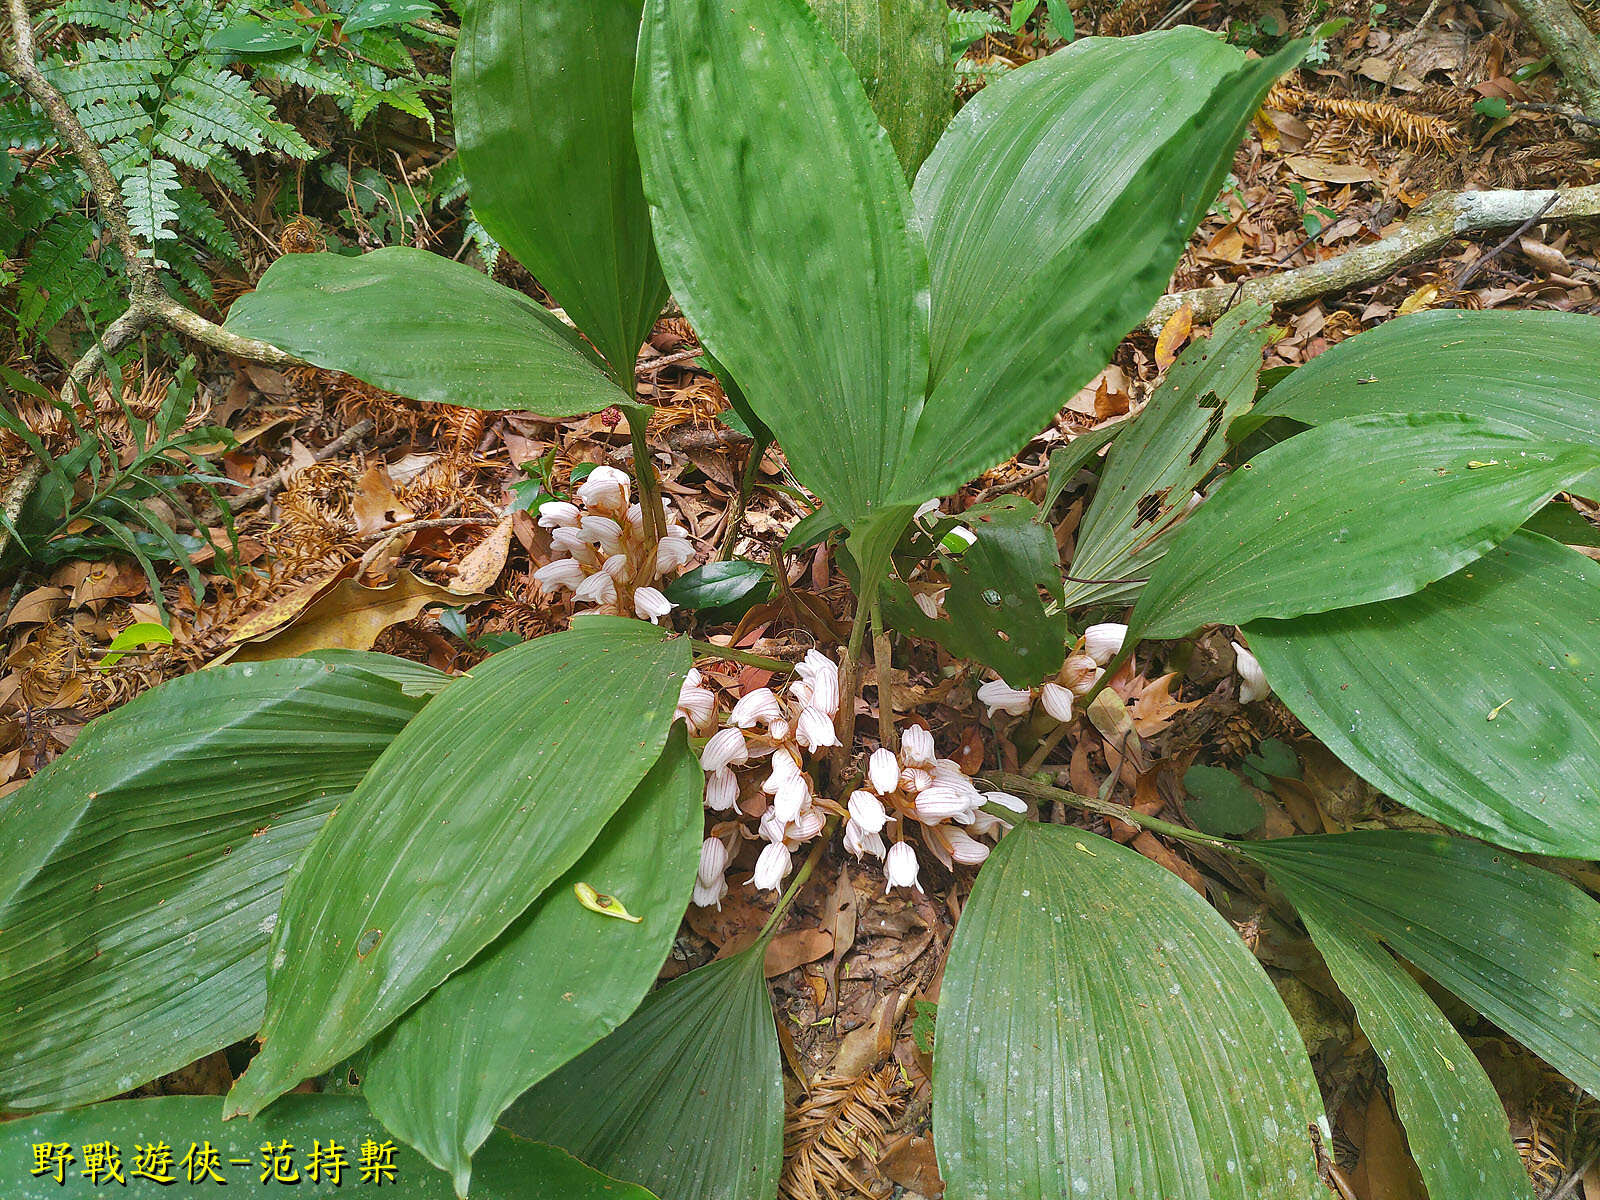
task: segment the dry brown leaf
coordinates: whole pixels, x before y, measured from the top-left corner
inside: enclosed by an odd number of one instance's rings
[[[803,965],[817,961],[832,952],[834,944],[833,935],[822,929],[796,929],[777,935],[768,945],[764,959],[764,973],[770,979]]]
[[[32,589],[21,596],[5,623],[6,628],[29,624],[40,624],[49,622],[68,605],[68,593],[62,587],[42,586]]]
[[[1414,92],[1422,90],[1427,86],[1423,80],[1402,66],[1398,67],[1380,56],[1369,56],[1362,64],[1359,70],[1360,75],[1369,80],[1402,92]]]
[[[932,1139],[924,1136],[905,1136],[889,1146],[875,1164],[879,1172],[896,1184],[910,1191],[934,1200],[943,1195],[946,1186],[939,1174]]]
[[[460,605],[490,598],[482,594],[462,595],[403,571],[394,584],[376,588],[367,587],[351,579],[342,579],[311,603],[288,625],[274,633],[240,643],[216,661],[250,662],[289,658],[315,650],[337,648],[367,650],[385,628],[413,619],[429,604]]]
[[[1206,894],[1202,878],[1190,864],[1178,856],[1157,837],[1145,830],[1132,839],[1130,846],[1146,857],[1179,877],[1204,898]]]
[[[1340,163],[1314,155],[1291,155],[1284,158],[1285,165],[1298,176],[1311,180],[1342,184],[1373,182],[1376,177],[1369,169],[1352,163]]]
[[[1175,361],[1178,354],[1188,341],[1192,331],[1194,314],[1192,304],[1186,300],[1165,322],[1157,339],[1155,350],[1155,360],[1160,370],[1165,370]]]
[[[450,591],[464,594],[483,592],[493,585],[504,570],[512,539],[514,516],[509,514],[459,563],[448,585]]]
[[[113,598],[123,598],[144,595],[150,588],[142,570],[134,563],[97,563],[78,583],[73,592],[71,603],[74,608]]]
[[[415,518],[415,514],[396,496],[387,470],[380,464],[368,468],[358,480],[352,506],[352,514],[358,535],[367,536]]]
[[[1404,1136],[1380,1088],[1374,1088],[1367,1106],[1362,1154],[1354,1180],[1359,1195],[1365,1200],[1427,1200],[1427,1194],[1417,1167],[1406,1147]]]

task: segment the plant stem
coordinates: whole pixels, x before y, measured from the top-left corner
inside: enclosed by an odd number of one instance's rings
[[[837,824],[837,817],[830,817],[815,842],[806,860],[779,900],[774,910],[758,934],[757,943],[768,940],[785,912],[810,877],[827,847]]]
[[[1004,790],[1028,795],[1037,800],[1053,800],[1186,841],[1226,850],[1232,849],[1229,842],[1139,812],[1129,807],[1037,782],[1026,776],[1002,772],[985,773],[982,778]]]
[[[880,740],[881,746],[894,752],[898,752],[898,738],[893,715],[892,652],[890,637],[883,624],[881,613],[881,603],[876,594],[870,606],[870,615],[872,624],[874,665],[877,681]]]
[[[720,658],[766,669],[778,673],[792,673],[794,669],[793,664],[777,659],[760,655],[730,647],[725,647],[699,640],[691,639],[691,647],[694,652],[710,657]]]
[[[724,561],[731,557],[760,465],[768,445],[758,440],[752,444],[741,478],[739,490],[729,516],[727,527],[715,557],[715,561]]]
[[[632,445],[635,474],[639,485],[644,526],[645,549],[643,559],[645,575],[652,581],[655,577],[655,558],[657,545],[664,533],[666,524],[664,507],[658,480],[650,457],[647,436],[650,406],[632,403],[624,408]]]
[[[835,748],[830,758],[830,775],[838,776],[850,754],[853,743],[855,719],[855,702],[861,679],[860,660],[867,624],[867,620],[858,602],[841,670],[840,707],[836,720],[836,731],[840,745]]]
[[[1023,774],[1030,776],[1041,768],[1050,753],[1061,741],[1069,729],[1069,724],[1060,723],[1043,738],[1022,769]]]

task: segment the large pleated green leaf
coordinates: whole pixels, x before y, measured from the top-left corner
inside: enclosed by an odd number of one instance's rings
[[[1195,490],[1227,450],[1227,428],[1254,400],[1263,350],[1270,333],[1270,313],[1260,305],[1244,305],[1222,318],[1209,336],[1190,345],[1170,369],[1165,379],[1108,453],[1101,480],[1078,533],[1065,601],[1067,607],[1129,600],[1138,593],[1151,564],[1165,551],[1166,535],[1186,513]]]
[[[950,120],[953,111],[955,78],[950,57],[949,8],[945,0],[809,0],[812,9],[852,63],[907,175],[913,178]]]
[[[738,381],[755,413],[776,433],[796,474],[852,530],[881,508],[906,454],[927,375],[926,262],[911,229],[910,199],[896,156],[844,54],[801,0],[647,0],[641,36],[635,105],[644,180],[663,266],[675,296],[710,350]]]
[[[70,749],[0,808],[0,1110],[82,1103],[130,1089],[254,1032],[265,1008],[267,952],[284,880],[333,810],[422,705],[389,679],[352,665],[290,661],[219,668],[175,680],[92,722]],[[381,669],[383,657],[360,656]]]
[[[1600,1096],[1600,904],[1569,882],[1502,851],[1466,839],[1407,832],[1377,831],[1238,844],[1237,850],[1264,866],[1281,885],[1317,908],[1325,921],[1374,935],[1589,1092]]]
[[[527,296],[496,283],[471,268],[425,251],[393,246],[352,258],[329,253],[284,255],[267,270],[255,290],[233,303],[225,327],[230,332],[268,342],[321,367],[345,372],[375,386],[418,400],[489,410],[526,410],[550,417],[581,415],[632,399],[616,386],[576,333]]]
[[[365,1077],[364,1093],[385,1125],[453,1175],[458,1193],[467,1194],[473,1154],[492,1132],[495,1119],[516,1097],[624,1021],[651,987],[670,949],[689,897],[698,861],[704,776],[679,727],[662,757],[580,860],[496,941],[381,1036]],[[572,890],[580,882],[619,899],[639,924],[584,909]]]
[[[1406,598],[1285,621],[1258,621],[1248,627],[1249,642],[1281,700],[1351,768],[1393,798],[1450,826],[1510,848],[1561,856],[1600,859],[1600,565],[1549,539],[1520,531],[1470,565]]]
[[[1355,1007],[1361,1029],[1382,1058],[1413,1157],[1432,1197],[1473,1197],[1477,1200],[1535,1200],[1529,1177],[1512,1142],[1506,1113],[1485,1071],[1466,1043],[1417,981],[1368,932],[1346,926],[1337,912],[1326,911],[1320,903],[1321,893],[1289,883],[1283,889],[1294,902],[1336,982]]]
[[[689,655],[688,644],[642,622],[593,616],[567,632],[539,638],[492,656],[428,703],[329,821],[288,884],[272,947],[264,1046],[228,1098],[228,1112],[249,1114],[357,1049],[490,943],[579,858],[660,755]]]
[[[371,1193],[399,1200],[455,1200],[449,1180],[403,1144],[396,1144],[358,1096],[292,1095],[254,1121],[223,1122],[214,1096],[175,1096],[110,1102],[64,1112],[39,1115],[0,1125],[0,1160],[6,1163],[8,1200],[56,1200],[60,1197],[102,1197],[111,1194],[140,1197],[237,1196],[340,1196]],[[647,1190],[605,1177],[558,1149],[499,1132],[484,1146],[472,1195],[475,1200],[655,1200]],[[116,1150],[120,1184],[101,1173],[97,1181],[85,1175],[88,1145]],[[65,1146],[72,1159],[62,1164],[60,1185],[52,1161],[38,1174],[31,1174],[35,1145]],[[208,1147],[218,1159],[211,1175],[202,1166]],[[386,1162],[392,1173],[382,1175],[375,1166]]]
[[[1232,927],[1187,885],[1139,854],[1081,829],[1024,822],[1005,837],[980,873],[956,931],[942,986],[934,1074],[934,1140],[949,1194],[968,1200],[1011,1200],[1018,1197],[1130,1197],[1199,1200],[1323,1197],[1310,1128],[1326,1126],[1304,1045],[1269,980]]]
[[[665,300],[665,285],[656,257],[640,180],[631,101],[641,0],[472,0],[467,5],[453,61],[453,99],[457,138],[474,215],[497,241],[523,263],[596,345],[631,391],[633,363]]]
[[[1239,624],[1262,617],[1293,617],[1408,595],[1472,561],[1505,538],[1551,497],[1600,463],[1600,450],[1569,443],[1546,442],[1500,425],[1455,413],[1385,414],[1345,419],[1313,428],[1263,452],[1233,474],[1175,531],[1130,619],[1130,637],[1177,637],[1207,622]]]
[[[1283,415],[1310,424],[1376,412],[1456,411],[1483,416],[1526,431],[1537,437],[1600,445],[1600,421],[1596,420],[1597,381],[1600,377],[1600,323],[1594,316],[1550,311],[1497,311],[1437,310],[1401,317],[1339,344],[1297,370],[1265,396],[1249,420]],[[1587,495],[1600,496],[1599,471],[1574,485]]]
[[[1193,229],[1215,197],[1248,121],[1273,81],[1304,52],[1298,44],[1267,60],[1252,60],[1208,31],[1184,28],[1129,38],[1087,38],[990,83],[957,116],[917,176],[914,194],[932,275],[931,378],[929,397],[897,484],[897,497],[913,501],[949,492],[1016,451],[1042,428],[1068,397],[1104,367],[1119,342],[1163,292]]]
[[[603,1041],[525,1094],[506,1113],[501,1125],[517,1134],[563,1147],[588,1164],[618,1178],[636,1181],[673,1200],[773,1200],[782,1163],[783,1091],[776,1034],[762,967],[766,940],[744,951],[687,973],[649,996],[636,1014]]]

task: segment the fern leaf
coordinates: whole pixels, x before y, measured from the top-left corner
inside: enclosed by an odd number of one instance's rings
[[[125,38],[130,35],[134,27],[129,5],[111,0],[65,0],[53,10],[52,14],[57,21],[82,28],[95,28],[103,30],[118,38]]]
[[[350,82],[336,71],[318,62],[302,58],[297,51],[283,51],[281,57],[258,56],[253,65],[259,74],[283,83],[304,88],[310,93],[340,99],[347,99],[353,95],[355,90]]]
[[[238,242],[207,201],[194,189],[185,187],[177,194],[176,201],[180,216],[180,225],[190,241],[199,243],[218,257],[237,262],[242,252]]]
[[[17,324],[22,331],[46,332],[81,300],[89,298],[104,272],[87,254],[93,241],[93,227],[82,213],[68,212],[56,217],[41,230],[18,283]]]
[[[315,151],[293,127],[276,119],[269,101],[251,90],[248,80],[215,66],[211,56],[200,56],[188,63],[173,80],[162,109],[169,121],[181,124],[202,137],[250,154],[259,154],[269,145],[294,157],[308,159],[315,156]]]
[[[176,235],[171,227],[180,219],[175,197],[181,186],[176,167],[172,162],[159,158],[151,158],[133,165],[120,179],[131,228],[136,236],[151,244]],[[156,258],[158,265],[166,265],[165,261]]]

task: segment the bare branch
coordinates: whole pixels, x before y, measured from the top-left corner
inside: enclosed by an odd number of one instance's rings
[[[1438,252],[1456,238],[1518,226],[1533,217],[1549,222],[1600,218],[1600,184],[1584,187],[1554,190],[1503,190],[1455,193],[1430,198],[1393,232],[1379,241],[1311,265],[1246,281],[1241,285],[1221,285],[1170,294],[1157,303],[1143,325],[1148,332],[1157,333],[1171,315],[1186,302],[1192,307],[1195,321],[1209,324],[1239,300],[1255,300],[1275,304],[1287,304],[1379,281],[1404,266]]]

